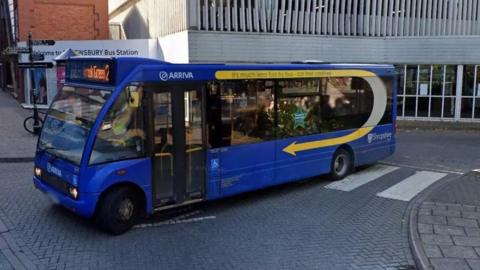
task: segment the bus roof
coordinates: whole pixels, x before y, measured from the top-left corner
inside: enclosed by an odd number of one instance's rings
[[[228,67],[228,69],[232,68],[235,69],[239,68],[244,69],[260,68],[273,69],[279,68],[284,69],[300,69],[311,68],[315,69],[320,67],[324,68],[332,67],[363,68],[393,68],[393,65],[389,64],[344,63],[314,62],[307,61],[304,63],[300,62],[288,63],[234,63],[230,64],[220,63],[171,63],[158,59],[139,57],[120,56],[118,57],[99,57],[79,56],[75,56],[68,59],[69,61],[100,60],[114,60],[123,64],[130,63],[140,65],[185,65],[201,67],[215,68],[224,69]]]
[[[157,72],[155,76],[149,76],[145,72],[145,79],[141,78],[137,76],[136,80],[144,80],[153,81],[157,80],[166,81],[158,76],[159,72],[167,71],[178,72],[198,72],[198,75],[180,77],[169,78],[169,80],[182,80],[186,79],[195,80],[208,80],[215,79],[215,71],[256,71],[317,70],[339,70],[343,69],[356,70],[366,70],[374,73],[378,75],[393,74],[394,65],[380,64],[331,63],[296,63],[292,64],[288,63],[280,64],[217,64],[213,63],[177,64],[162,61],[158,59],[135,57],[88,57],[80,56],[78,57],[72,57],[67,60],[67,64],[66,79],[67,83],[85,83],[112,87],[127,77],[137,68],[142,68],[153,72]]]

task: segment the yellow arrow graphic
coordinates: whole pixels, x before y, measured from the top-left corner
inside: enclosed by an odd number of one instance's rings
[[[300,143],[294,142],[283,149],[283,151],[294,156],[297,152],[347,143],[358,139],[368,134],[374,127],[378,125],[382,118],[386,108],[387,102],[387,92],[384,82],[371,71],[354,69],[334,70],[310,70],[222,70],[215,72],[216,80],[256,79],[275,79],[298,78],[312,78],[335,77],[360,77],[369,83],[374,95],[373,106],[371,113],[367,121],[360,128],[349,134],[341,137],[316,141]]]
[[[283,151],[296,157],[296,152],[331,146],[338,145],[354,141],[368,134],[376,126],[380,123],[386,108],[387,102],[387,91],[384,84],[380,78],[376,77],[362,77],[369,83],[374,95],[373,106],[370,116],[363,126],[349,134],[341,137],[316,141],[300,143],[298,144],[294,142],[283,149]]]
[[[284,148],[283,151],[296,157],[296,153],[300,151],[310,150],[318,148],[332,146],[347,143],[358,139],[364,136],[370,132],[374,127],[363,127],[347,135],[341,137],[329,139],[300,143],[297,144],[296,141]]]

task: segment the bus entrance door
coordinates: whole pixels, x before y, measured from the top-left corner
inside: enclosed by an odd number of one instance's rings
[[[203,109],[202,89],[200,85],[184,84],[164,85],[153,91],[152,101],[153,135],[153,191],[155,206],[161,206],[180,204],[193,200],[203,199],[205,191],[205,154],[203,120]]]

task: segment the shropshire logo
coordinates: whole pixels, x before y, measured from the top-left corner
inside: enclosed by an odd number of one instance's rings
[[[171,72],[161,71],[160,73],[159,71],[159,76],[160,80],[164,81],[173,80],[189,80],[194,79],[194,76],[192,72]]]
[[[390,141],[392,138],[392,133],[387,132],[387,133],[378,134],[372,133],[368,134],[367,139],[369,144],[374,142],[379,141],[385,140]]]

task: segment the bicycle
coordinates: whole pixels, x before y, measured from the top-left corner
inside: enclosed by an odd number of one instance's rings
[[[39,134],[43,125],[43,121],[41,117],[39,117],[39,114],[44,114],[43,112],[39,112],[37,108],[36,99],[37,101],[38,96],[35,90],[31,91],[33,98],[33,115],[28,117],[24,119],[23,126],[25,130],[31,134],[35,135]]]

